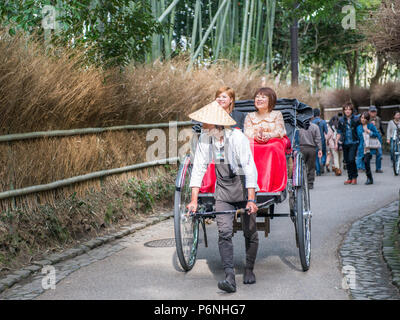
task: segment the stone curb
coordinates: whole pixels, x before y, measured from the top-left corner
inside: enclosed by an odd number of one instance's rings
[[[355,267],[359,273],[355,278],[354,288],[346,288],[351,299],[360,300],[373,300],[398,299],[400,287],[396,284],[400,283],[398,276],[400,272],[400,249],[395,247],[396,224],[399,218],[393,217],[393,208],[398,200],[385,206],[373,213],[367,215],[353,222],[344,237],[342,242],[339,247],[338,252],[339,260],[342,267],[348,265]],[[383,271],[381,278],[379,270]]]
[[[384,236],[383,240],[382,249],[384,259],[388,266],[388,267],[392,274],[392,284],[396,286],[396,287],[400,289],[400,248],[396,244],[396,239],[400,244],[400,235],[397,231],[397,224],[399,220],[396,220],[395,222],[384,226]]]
[[[112,234],[97,237],[75,247],[60,253],[56,253],[49,255],[43,257],[43,260],[35,261],[30,265],[14,272],[8,275],[4,278],[0,279],[0,294],[6,290],[37,272],[45,266],[51,265],[74,258],[82,254],[86,253],[95,248],[105,244],[132,234],[137,231],[168,219],[174,215],[170,213],[169,213],[156,217],[149,217],[143,222],[135,223],[130,226],[121,227],[121,230]]]

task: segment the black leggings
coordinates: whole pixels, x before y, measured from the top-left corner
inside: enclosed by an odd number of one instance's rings
[[[371,179],[372,181],[372,174],[371,169],[370,162],[372,158],[372,156],[370,152],[364,154],[364,161],[366,172],[367,178]]]

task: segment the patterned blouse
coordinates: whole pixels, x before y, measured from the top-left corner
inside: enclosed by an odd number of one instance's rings
[[[250,138],[255,138],[261,133],[263,140],[268,140],[272,138],[282,138],[286,135],[286,131],[282,114],[280,111],[274,111],[274,110],[261,117],[257,112],[248,113],[245,119],[244,126],[244,134]]]

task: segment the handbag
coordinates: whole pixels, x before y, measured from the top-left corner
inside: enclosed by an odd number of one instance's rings
[[[367,133],[363,132],[364,143],[364,147],[368,149],[379,149],[381,148],[381,144],[378,138],[372,137]]]

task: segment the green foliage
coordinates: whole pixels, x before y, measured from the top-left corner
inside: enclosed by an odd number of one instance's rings
[[[145,213],[152,210],[153,206],[155,202],[153,195],[152,195],[150,186],[144,182],[140,180],[139,181],[135,179],[130,179],[126,187],[124,194],[125,195],[134,199],[137,205],[138,210],[142,211]]]
[[[40,208],[40,212],[44,217],[44,222],[46,229],[49,233],[50,237],[54,238],[61,242],[66,242],[69,238],[70,235],[67,229],[59,220],[56,214],[56,212],[54,208],[49,205],[45,205]]]
[[[116,222],[119,220],[120,214],[123,208],[123,204],[122,199],[116,199],[116,200],[110,203],[108,203],[106,211],[104,220],[106,224],[111,224]]]
[[[50,1],[46,0],[26,1],[12,0],[0,3],[0,23],[11,26],[10,35],[14,34],[16,29],[22,29],[30,33],[34,33],[43,38],[42,17],[42,10],[45,5],[54,5],[58,11],[56,19],[58,29],[53,34],[51,42],[55,45],[60,45],[85,48],[88,61],[98,66],[106,68],[127,65],[131,60],[143,62],[147,51],[151,48],[151,34],[162,32],[162,27],[153,17],[147,0],[74,0]]]

